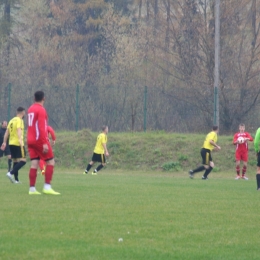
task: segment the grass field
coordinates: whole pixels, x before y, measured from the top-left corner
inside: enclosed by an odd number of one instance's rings
[[[6,171],[2,168],[0,186],[1,200],[0,229],[0,259],[63,259],[131,259],[135,260],[142,259],[200,259],[221,259],[226,260],[259,259],[259,236],[258,223],[260,215],[259,203],[260,193],[256,191],[255,172],[248,172],[249,181],[240,180],[235,181],[233,172],[210,173],[208,181],[200,180],[201,174],[196,175],[194,180],[189,179],[187,173],[180,171],[176,173],[148,171],[142,172],[137,172],[103,169],[98,176],[89,175],[85,176],[81,174],[82,170],[56,170],[53,183],[53,188],[62,193],[61,196],[29,196],[27,170],[22,170],[20,174],[21,185],[11,184],[5,175]],[[37,187],[40,192],[43,185],[43,177],[38,175]],[[119,237],[124,240],[119,243]]]

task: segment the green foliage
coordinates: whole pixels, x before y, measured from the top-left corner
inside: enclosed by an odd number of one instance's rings
[[[249,159],[251,160],[248,161],[248,165],[252,166],[256,166],[257,164],[256,160]]]
[[[156,155],[161,156],[162,153],[160,149],[156,148],[158,149],[156,149],[152,152]]]
[[[212,172],[220,172],[221,170],[221,168],[219,167],[214,167],[212,170]]]
[[[178,156],[178,160],[182,162],[187,161],[188,160],[188,156],[183,154],[179,154]]]
[[[120,143],[116,142],[112,142],[107,144],[107,148],[113,152],[113,153],[117,153],[119,151],[120,147]]]
[[[181,167],[179,162],[167,162],[163,164],[162,167],[164,171],[178,171],[182,168]]]

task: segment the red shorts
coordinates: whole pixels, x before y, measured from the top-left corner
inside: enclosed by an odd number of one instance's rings
[[[236,151],[235,155],[236,159],[236,161],[242,161],[247,162],[248,160],[248,152],[242,151]]]
[[[43,144],[32,144],[34,145],[28,144],[28,152],[31,160],[37,159],[41,159],[45,161],[47,161],[53,159],[54,157],[53,151],[51,146],[49,142],[47,143],[49,148],[47,153],[43,153]]]

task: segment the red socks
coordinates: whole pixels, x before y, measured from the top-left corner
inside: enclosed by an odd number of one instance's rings
[[[47,184],[51,184],[52,177],[54,169],[54,166],[52,165],[46,165],[45,174],[45,183]]]
[[[236,169],[237,175],[240,175],[240,166],[236,166]]]
[[[35,187],[36,180],[37,174],[37,169],[31,168],[30,169],[29,173],[30,187]]]
[[[246,166],[243,166],[242,171],[242,176],[244,176],[246,172],[247,168]]]

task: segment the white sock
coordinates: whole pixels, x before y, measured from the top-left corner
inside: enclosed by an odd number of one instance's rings
[[[36,191],[35,187],[30,187],[29,191],[31,192],[35,192]]]
[[[44,187],[45,190],[50,190],[51,189],[51,185],[50,184],[46,184],[45,182]]]

